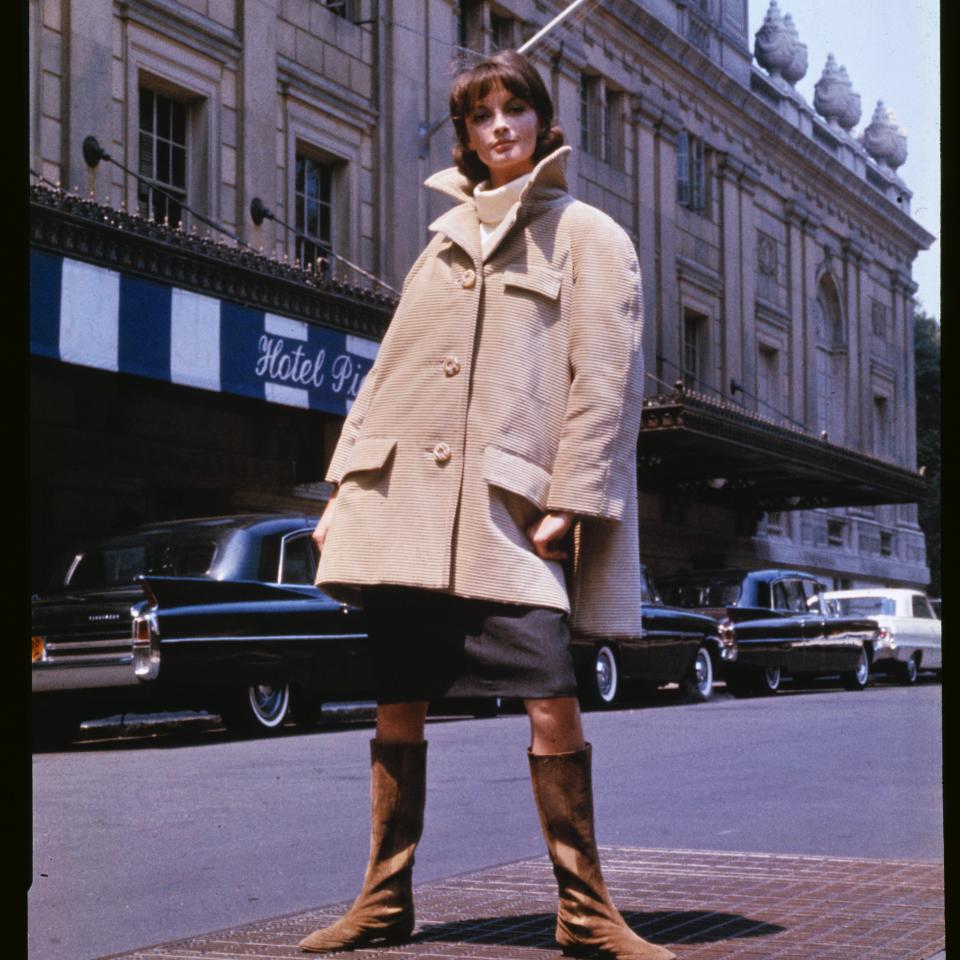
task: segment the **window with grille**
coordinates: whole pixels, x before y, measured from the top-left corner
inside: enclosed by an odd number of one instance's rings
[[[877,457],[886,458],[892,454],[892,443],[890,419],[887,397],[875,396],[873,406],[873,431],[874,453]]]
[[[702,384],[705,364],[705,342],[707,319],[704,315],[685,310],[683,328],[683,378],[685,389],[699,390]]]
[[[782,398],[780,389],[781,383],[779,355],[779,351],[772,347],[761,344],[758,348],[758,365],[757,369],[758,379],[758,413],[763,417],[779,421],[781,417]]]
[[[458,37],[458,43],[461,48],[482,52],[484,43],[483,30],[483,0],[459,0],[457,21]]]
[[[331,166],[323,163],[310,156],[298,153],[296,157],[295,186],[295,224],[298,234],[296,241],[296,257],[302,265],[311,265],[313,269],[322,272],[326,269],[326,264],[317,260],[329,261],[333,247],[333,216],[334,212],[333,173]]]
[[[600,77],[585,74],[580,75],[580,120],[581,148],[584,152],[596,155],[599,151],[599,111]]]
[[[702,139],[686,131],[679,131],[676,142],[677,180],[677,202],[688,209],[701,214],[706,211],[706,187],[704,143]]]
[[[138,183],[139,215],[175,226],[182,222],[187,196],[188,105],[184,103],[147,88],[139,88],[139,174],[145,180]]]
[[[842,547],[845,545],[846,533],[846,522],[842,520],[828,520],[827,527],[827,542],[829,546]]]
[[[602,95],[602,121],[603,127],[602,150],[602,159],[611,166],[617,169],[623,169],[623,142],[624,138],[623,123],[623,94],[608,87],[604,84]]]
[[[509,49],[514,49],[516,45],[515,34],[515,20],[511,17],[499,15],[491,12],[490,18],[491,36],[491,43],[494,51]]]
[[[889,557],[893,556],[893,534],[890,532],[880,532],[880,552],[881,556]]]

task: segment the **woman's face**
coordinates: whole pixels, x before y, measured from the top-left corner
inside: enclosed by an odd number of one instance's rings
[[[533,155],[536,147],[539,122],[536,112],[527,102],[517,97],[498,84],[481,100],[474,102],[465,119],[469,149],[474,150],[490,172],[491,187],[499,187],[534,168]]]

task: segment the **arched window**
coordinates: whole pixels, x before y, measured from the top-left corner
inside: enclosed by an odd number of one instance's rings
[[[845,355],[842,351],[845,341],[843,320],[837,285],[828,273],[822,278],[818,287],[814,308],[817,341],[816,358],[816,401],[817,431],[827,431],[829,439],[835,443],[844,443],[846,438],[846,384]]]

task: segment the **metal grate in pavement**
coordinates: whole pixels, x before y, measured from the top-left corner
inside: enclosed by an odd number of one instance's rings
[[[627,922],[645,939],[670,947],[681,960],[929,960],[945,948],[942,864],[938,863],[612,847],[600,851],[608,888]],[[415,887],[418,928],[409,944],[330,955],[363,958],[416,958],[420,960],[547,960],[560,954],[553,941],[557,889],[547,857],[502,865]],[[208,960],[309,958],[296,947],[304,935],[341,915],[348,902],[145,948],[101,960]]]

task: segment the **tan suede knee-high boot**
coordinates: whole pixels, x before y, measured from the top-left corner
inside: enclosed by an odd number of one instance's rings
[[[645,941],[629,928],[611,900],[602,875],[595,840],[591,772],[591,745],[587,743],[583,750],[565,754],[537,755],[528,752],[533,790],[543,831],[559,888],[559,904],[556,939],[565,956],[598,956],[610,960],[669,960],[676,955],[667,949]]]
[[[412,744],[388,743],[371,740],[371,829],[370,856],[360,894],[344,916],[331,925],[314,931],[298,944],[305,951],[321,953],[358,947],[375,940],[397,943],[408,939],[414,927],[414,911],[412,895],[412,872],[415,848],[422,834],[426,786],[426,741]]]

